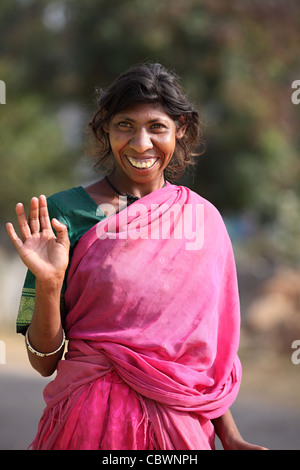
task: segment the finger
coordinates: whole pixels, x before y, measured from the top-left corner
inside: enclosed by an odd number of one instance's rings
[[[21,234],[23,241],[28,237],[31,236],[31,231],[29,226],[27,220],[23,204],[19,202],[16,206],[16,212],[18,220],[18,222]]]
[[[57,219],[53,218],[52,221],[52,225],[56,232],[57,240],[58,243],[60,243],[66,247],[68,247],[70,243],[69,240],[68,231],[67,226],[58,221]]]
[[[39,202],[38,198],[34,197],[33,197],[30,202],[29,215],[28,220],[29,218],[29,225],[32,233],[39,233],[40,231],[39,211]]]
[[[7,223],[6,226],[7,231],[10,238],[17,251],[21,248],[23,244],[22,242],[15,231],[14,227],[12,223]]]
[[[47,204],[47,200],[45,196],[44,195],[40,195],[39,200],[39,212],[40,224],[41,230],[47,229],[51,229],[51,224],[50,220],[49,215]]]

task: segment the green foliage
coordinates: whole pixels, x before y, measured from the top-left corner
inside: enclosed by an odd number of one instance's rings
[[[11,213],[16,202],[21,201],[27,202],[28,196],[38,195],[44,193],[50,195],[52,190],[55,185],[63,187],[64,183],[70,180],[70,175],[72,171],[71,163],[66,150],[63,145],[62,132],[54,113],[49,112],[40,96],[31,95],[22,97],[14,106],[7,106],[2,117],[0,132],[1,148],[1,174],[0,199],[3,205],[1,212],[2,216],[8,217]]]
[[[278,222],[283,232],[292,233],[282,218],[282,201],[292,194],[294,211],[299,209],[300,178],[299,151],[300,144],[299,133],[300,108],[291,103],[291,85],[293,80],[300,79],[300,70],[298,60],[300,9],[298,2],[291,0],[246,1],[212,0],[203,3],[198,0],[126,0],[85,0],[2,0],[0,6],[0,79],[5,81],[7,89],[7,104],[0,107],[1,170],[0,179],[0,198],[1,222],[8,219],[17,200],[28,200],[31,195],[41,192],[48,194],[82,181],[82,159],[83,149],[80,125],[72,134],[63,121],[61,110],[71,105],[81,110],[81,126],[85,127],[92,113],[95,86],[105,87],[114,77],[132,64],[142,61],[159,61],[179,74],[193,101],[197,104],[204,121],[204,133],[207,143],[207,153],[200,158],[195,175],[185,180],[194,189],[217,205],[220,210],[232,214],[251,212],[259,222]],[[294,220],[294,213],[288,220]]]

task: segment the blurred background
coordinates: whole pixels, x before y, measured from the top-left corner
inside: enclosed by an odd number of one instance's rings
[[[222,213],[232,239],[236,258],[241,296],[242,328],[240,353],[244,374],[241,391],[232,411],[245,438],[274,449],[300,449],[300,285],[300,245],[299,241],[300,187],[300,106],[292,102],[293,82],[300,79],[299,45],[300,7],[298,0],[183,0],[113,0],[109,2],[102,0],[0,0],[0,78],[6,85],[6,104],[0,105],[0,355],[0,449],[23,449],[32,442],[43,407],[42,390],[49,379],[40,378],[27,364],[23,338],[15,334],[15,321],[25,270],[15,255],[6,234],[5,221],[15,222],[14,207],[19,200],[27,206],[30,198],[41,193],[48,195],[73,186],[82,185],[97,179],[86,143],[86,128],[95,108],[95,87],[105,88],[115,76],[140,61],[158,62],[175,71],[201,114],[207,150],[199,159],[196,171],[181,181],[212,202]]]

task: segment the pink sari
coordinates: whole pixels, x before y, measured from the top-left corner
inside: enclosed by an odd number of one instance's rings
[[[79,240],[71,262],[66,295],[67,315],[65,327],[69,345],[65,360],[59,362],[56,378],[45,388],[44,397],[47,405],[40,422],[37,435],[32,445],[32,449],[106,449],[110,450],[139,449],[214,449],[214,428],[210,420],[223,415],[236,398],[241,380],[241,366],[237,355],[240,323],[239,304],[235,265],[231,244],[223,222],[217,210],[208,202],[185,187],[168,184],[163,188],[150,194],[118,213],[102,221],[91,229]]]

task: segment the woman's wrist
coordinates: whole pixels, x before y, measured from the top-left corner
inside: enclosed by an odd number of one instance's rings
[[[229,433],[225,434],[221,440],[222,445],[225,451],[226,450],[238,450],[243,445],[244,441],[242,437],[239,432],[235,433]]]
[[[62,331],[62,341],[58,348],[57,348],[53,351],[45,353],[40,352],[33,348],[29,340],[29,327],[26,332],[25,339],[26,344],[28,351],[29,351],[36,356],[43,358],[46,357],[52,356],[59,352],[63,347],[65,342],[65,334],[63,330]]]
[[[58,348],[61,343],[63,334],[62,329],[60,308],[60,304],[62,283],[62,279],[54,278],[48,281],[41,281],[37,279],[35,285],[35,305],[31,323],[28,330],[30,344],[35,349],[43,353],[48,353]]]
[[[35,290],[48,295],[58,294],[60,295],[64,280],[64,276],[62,273],[61,275],[57,275],[52,277],[48,279],[42,279],[36,278],[35,283]]]

